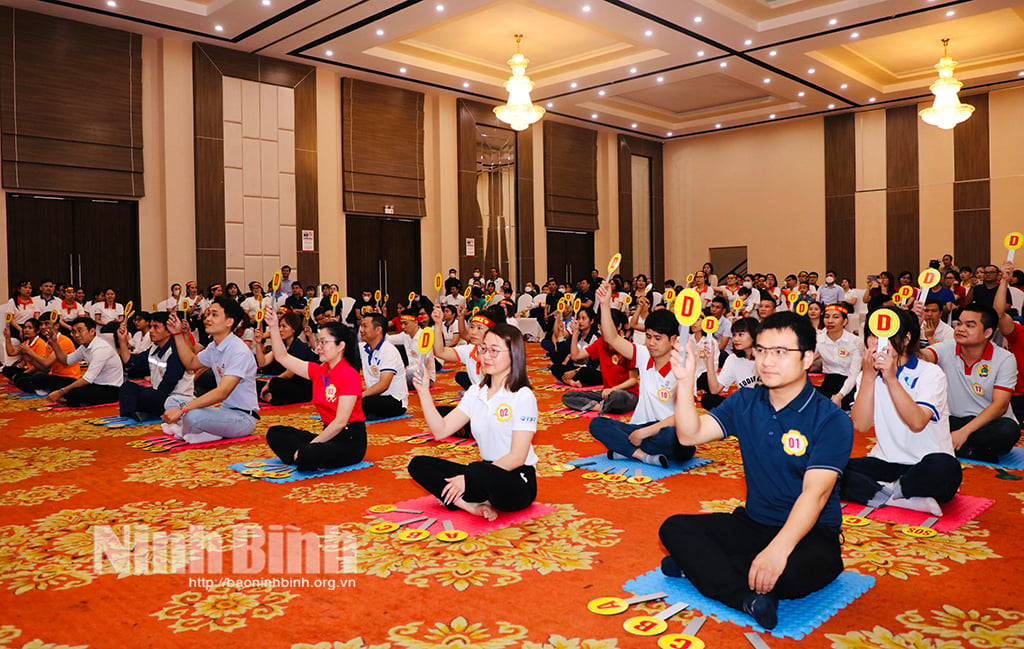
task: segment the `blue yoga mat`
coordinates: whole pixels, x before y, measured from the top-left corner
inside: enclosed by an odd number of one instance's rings
[[[277,478],[253,476],[258,479],[273,483],[287,483],[347,472],[369,467],[374,464],[365,461],[355,464],[343,467],[322,470],[311,472],[300,472],[285,464],[275,457],[256,461],[265,463],[264,467],[247,467],[248,462],[232,464],[228,467],[239,472],[256,468],[272,471],[287,468],[293,469],[290,476],[283,478]]]
[[[1007,454],[999,458],[999,461],[995,463],[978,461],[964,458],[959,458],[961,462],[983,466],[995,467],[1009,469],[1024,470],[1024,448],[1019,447],[1015,447]]]
[[[707,458],[694,457],[682,463],[670,461],[668,469],[646,464],[634,459],[624,460],[609,460],[606,454],[601,454],[570,461],[569,463],[578,466],[585,464],[594,463],[582,468],[587,471],[606,472],[610,467],[614,473],[626,468],[626,476],[635,476],[638,469],[644,475],[649,477],[654,481],[691,470],[711,463],[713,461]]]

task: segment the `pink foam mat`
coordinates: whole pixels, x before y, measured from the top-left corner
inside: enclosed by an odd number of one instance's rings
[[[975,518],[994,503],[992,499],[959,494],[942,506],[943,516],[931,527],[937,531],[944,532],[954,531],[969,521]],[[909,525],[919,525],[932,516],[931,514],[890,506],[886,506],[875,510],[868,514],[867,518],[891,523]],[[843,513],[847,515],[858,515],[866,506],[858,504],[843,503]]]
[[[420,516],[437,519],[428,529],[432,534],[444,530],[443,521],[447,520],[451,522],[454,529],[466,531],[471,537],[553,513],[557,510],[550,505],[535,503],[526,509],[515,512],[500,512],[494,521],[487,521],[481,517],[475,516],[461,510],[449,510],[438,502],[434,496],[428,495],[416,499],[395,503],[396,508],[422,511],[422,514],[412,514],[405,512],[391,512],[374,514],[380,518],[394,522],[399,522]],[[413,523],[410,527],[415,527],[421,523]]]
[[[231,438],[224,438],[218,441],[214,441],[194,444],[179,443],[181,444],[169,448],[169,452],[197,449],[222,445],[239,442],[243,442],[260,439],[254,435],[248,435],[243,437]],[[172,436],[164,435],[159,435],[143,438],[144,441],[151,442],[158,442],[170,444],[171,440],[175,440]],[[180,443],[184,440],[176,440]]]

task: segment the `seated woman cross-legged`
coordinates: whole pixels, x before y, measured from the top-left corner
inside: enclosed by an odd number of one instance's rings
[[[946,376],[939,366],[920,360],[916,352],[919,346],[920,326],[915,314],[901,309],[892,309],[899,315],[900,327],[883,350],[879,352],[875,334],[866,323],[867,345],[851,415],[854,426],[861,433],[874,427],[877,442],[866,457],[851,459],[841,480],[840,493],[843,500],[877,507],[889,505],[942,515],[940,504],[947,502],[956,495],[962,479],[962,468],[954,453],[950,431]]]
[[[256,328],[254,332],[255,354],[257,363],[265,374],[276,375],[266,382],[258,382],[257,386],[261,400],[275,406],[310,402],[312,395],[312,384],[308,379],[291,371],[280,362],[277,351],[264,352],[263,340],[267,334]],[[285,351],[292,357],[304,362],[311,362],[317,359],[317,355],[309,348],[299,335],[303,329],[302,313],[289,312],[276,317],[278,331]],[[268,330],[273,327],[267,322]],[[272,307],[265,312],[273,311]]]
[[[321,417],[323,429],[319,434],[288,426],[270,426],[267,435],[268,445],[283,462],[296,465],[301,472],[348,466],[363,461],[367,447],[365,420],[361,406],[362,385],[359,372],[360,356],[354,335],[350,329],[337,322],[326,323],[317,333],[316,344],[319,363],[307,361],[293,356],[288,352],[277,324],[279,318],[273,309],[268,309],[265,314],[275,358],[285,369],[300,377],[311,381],[313,388],[313,403]]]
[[[460,509],[492,521],[499,511],[519,511],[533,504],[537,491],[535,466],[538,461],[531,442],[536,429],[538,409],[527,375],[525,347],[522,334],[511,325],[497,324],[488,331],[478,349],[485,372],[483,380],[466,391],[457,408],[442,418],[431,398],[428,381],[422,370],[414,383],[428,427],[435,439],[444,439],[469,423],[480,450],[481,460],[467,465],[429,456],[414,456],[408,468],[411,477],[450,509]]]

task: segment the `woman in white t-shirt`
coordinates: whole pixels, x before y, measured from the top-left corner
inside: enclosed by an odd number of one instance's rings
[[[702,308],[708,307],[715,296],[714,288],[707,284],[707,277],[704,271],[698,271],[694,276],[693,289],[697,292],[701,299],[701,303]]]
[[[105,334],[110,330],[115,331],[120,324],[124,319],[125,313],[124,306],[116,301],[116,294],[113,288],[106,288],[103,293],[103,301],[93,304],[91,310],[93,318]]]
[[[36,303],[32,296],[32,283],[27,280],[19,281],[7,305],[6,313],[13,313],[13,319],[11,323],[12,328],[17,334],[19,338],[21,335],[21,326],[30,319],[36,316]]]
[[[705,360],[707,375],[708,390],[701,398],[701,406],[706,410],[710,410],[720,404],[726,398],[720,393],[724,392],[734,384],[739,388],[752,386],[758,382],[752,350],[758,323],[756,319],[749,317],[737,319],[732,325],[732,340],[733,354],[727,357],[720,372],[716,371],[716,354],[709,354]]]
[[[867,350],[863,358],[856,398],[850,415],[857,432],[874,431],[877,442],[866,457],[851,458],[841,479],[840,494],[842,500],[877,507],[888,505],[942,515],[940,505],[954,498],[962,481],[962,468],[953,451],[947,400],[947,378],[939,366],[919,359],[915,351],[919,348],[920,326],[916,315],[902,309],[893,309],[899,316],[900,328],[880,353],[875,334],[867,328]]]
[[[531,444],[537,422],[537,405],[527,374],[524,340],[518,329],[506,324],[496,324],[488,330],[478,348],[485,372],[481,382],[468,388],[456,409],[442,417],[433,403],[425,375],[419,375],[414,382],[426,422],[435,440],[445,439],[470,423],[482,460],[466,465],[441,458],[426,456],[413,457],[408,468],[411,477],[450,509],[460,509],[493,521],[500,511],[520,511],[534,502],[537,490],[535,466],[538,460]]]

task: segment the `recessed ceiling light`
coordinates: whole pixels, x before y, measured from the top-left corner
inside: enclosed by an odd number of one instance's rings
[[[752,41],[751,39],[746,39],[744,42],[745,47],[746,46],[748,46],[752,45]]]
[[[585,5],[582,7],[582,11],[586,13],[586,12],[590,12],[591,8],[589,5]]]
[[[769,52],[769,56],[773,57],[777,55],[777,51],[776,50],[772,50]]]
[[[638,126],[637,123],[633,123],[632,125],[631,123],[631,128],[635,129]]]
[[[598,117],[598,113],[597,115],[596,113],[591,115],[591,119],[597,119]]]
[[[271,4],[271,0],[262,0],[261,4],[264,6],[270,6]]]
[[[829,104],[828,107],[829,110],[834,109],[835,105],[836,104]]]
[[[333,56],[333,51],[331,50],[326,50],[325,54],[329,57]],[[404,68],[402,70],[404,73]]]
[[[673,132],[667,132],[666,136],[671,137],[673,134]]]
[[[488,135],[489,134],[483,133],[482,132],[482,137],[487,137]]]
[[[467,82],[463,82],[462,87],[465,88],[469,88],[470,84]]]
[[[844,83],[842,84],[841,84],[840,88],[845,90],[846,89],[848,88],[848,84]]]
[[[384,30],[380,29],[376,30],[376,35],[379,36],[383,36],[384,34]]]
[[[775,119],[776,115],[774,113],[769,115],[769,119]]]
[[[770,83],[771,79],[770,78],[766,78],[762,81],[766,84]]]
[[[546,104],[547,108],[553,108],[553,103],[549,102]]]
[[[645,37],[649,37],[653,35],[653,31],[651,30],[647,30],[643,33]]]
[[[403,67],[399,69],[399,71],[401,74],[405,74],[407,71],[408,70],[404,67]]]
[[[720,67],[722,68],[726,68],[727,66],[727,62],[723,61],[720,63]]]
[[[868,101],[870,102],[868,103],[873,103],[877,100],[876,99],[875,97],[870,97]]]
[[[114,0],[107,0],[107,6],[111,8],[116,8],[117,4]]]
[[[574,89],[577,88],[578,85],[577,82],[572,82],[570,85],[570,87]]]
[[[445,8],[443,4],[439,4],[435,6],[435,10],[439,12],[443,12]]]
[[[703,51],[698,51],[697,54],[698,57],[703,57],[705,54],[705,52]]]
[[[808,68],[808,74],[814,74],[816,70],[814,68],[810,68],[809,70]]]
[[[633,67],[635,68],[630,68],[629,72],[631,73],[629,74],[636,74],[637,72],[637,68]]]
[[[717,129],[721,128],[721,123],[716,123],[715,126],[716,130]]]
[[[946,17],[951,17],[955,15],[955,11],[951,10],[950,10],[945,13]]]
[[[831,25],[836,25],[838,21],[836,20],[838,19],[832,18],[834,19],[830,19],[828,24]]]
[[[656,80],[658,83],[662,83],[664,81],[663,77],[660,76],[656,78]]]
[[[699,24],[700,23],[702,22],[702,18],[701,16],[697,16],[694,18],[694,22]]]
[[[805,96],[805,92],[804,91],[800,91],[799,93],[798,91],[798,97],[803,97]]]
[[[1022,71],[1018,73],[1018,76],[1020,76],[1024,77],[1024,71]]]
[[[854,39],[859,38],[859,32],[855,32],[851,33],[850,37]]]
[[[599,96],[605,96],[606,92],[604,90],[600,90],[598,93]]]
[[[223,32],[224,29],[222,25],[215,25],[214,29],[218,32]]]

